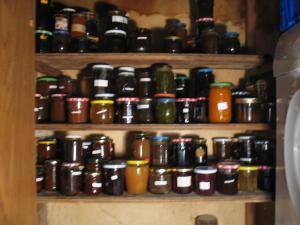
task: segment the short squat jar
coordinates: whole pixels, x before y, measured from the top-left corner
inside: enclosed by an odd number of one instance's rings
[[[195,192],[200,195],[211,195],[215,193],[216,187],[216,177],[217,169],[213,167],[201,166],[194,168],[195,178]]]
[[[66,94],[53,94],[51,95],[51,99],[50,116],[51,122],[65,122],[66,118],[66,105],[65,100]]]
[[[170,124],[175,123],[176,119],[177,112],[175,98],[161,98],[157,99],[156,109],[155,110],[156,120],[158,123],[165,124]]]
[[[39,140],[37,144],[37,149],[38,161],[39,163],[43,163],[46,160],[54,159],[56,155],[57,149],[56,142],[55,138],[54,140]]]
[[[192,192],[194,188],[193,180],[193,168],[186,168],[182,167],[184,168],[176,168],[172,169],[172,191],[179,194],[187,194]]]
[[[139,123],[153,123],[155,119],[154,118],[154,106],[152,98],[143,98],[145,99],[140,99],[137,106],[137,118]]]
[[[88,195],[99,195],[102,191],[102,176],[101,172],[92,172],[86,171],[84,174],[84,192]]]
[[[151,145],[151,163],[153,167],[161,167],[168,166],[169,164],[169,150],[170,152],[168,141],[169,141],[169,137],[165,136],[155,136],[152,138]]]
[[[139,98],[119,98],[115,101],[117,101],[116,120],[117,123],[124,124],[132,124],[137,123],[137,105],[139,101]]]
[[[112,161],[108,163],[103,165],[103,181],[104,187],[103,185],[103,190],[105,194],[114,195],[122,195],[124,191],[125,177],[125,171],[126,165],[124,162],[118,161]]]
[[[239,190],[242,191],[249,192],[253,192],[257,190],[258,176],[258,167],[256,166],[241,166],[239,169]]]
[[[156,194],[166,194],[170,192],[171,191],[172,181],[171,170],[165,167],[153,167],[150,169],[149,184],[149,189],[151,193]]]
[[[116,95],[119,97],[135,97],[137,94],[137,82],[135,77],[134,68],[132,68],[132,71],[124,72],[119,72],[117,78],[115,82],[116,90]]]
[[[92,123],[99,124],[109,124],[113,123],[114,117],[114,101],[112,100],[93,100],[92,102],[91,100],[90,119],[90,120]]]
[[[241,49],[239,38],[239,33],[235,32],[226,32],[224,35],[223,39],[223,43],[222,52],[225,54],[236,54],[240,53],[240,47]]]
[[[88,120],[89,103],[89,99],[87,98],[67,98],[68,119],[68,122],[71,123],[86,123]]]
[[[275,181],[275,172],[274,168],[273,168],[269,166],[261,166],[259,167],[258,176],[258,189],[265,191],[271,192],[274,191]]]
[[[219,162],[227,160],[230,160],[232,157],[232,153],[231,155],[232,149],[232,140],[231,138],[221,137],[217,137],[212,139],[213,145],[213,151],[214,155]]]
[[[177,98],[176,102],[177,110],[177,122],[183,124],[193,123],[193,119],[195,104],[197,100],[194,98]]]
[[[125,31],[119,30],[107,30],[104,35],[104,50],[107,52],[112,52],[116,53],[125,52],[127,48],[127,34]]]
[[[177,167],[186,167],[193,166],[194,164],[194,154],[193,147],[192,138],[175,138],[171,140],[172,144],[172,149],[171,160],[172,166]]]
[[[262,102],[257,98],[238,98],[236,99],[235,100],[235,110],[236,122],[241,123],[258,123],[262,121],[262,105],[261,107]]]
[[[238,181],[239,175],[238,171],[239,167],[239,164],[231,162],[222,162],[218,164],[217,181],[217,191],[222,194],[229,195],[234,195],[238,193]]]
[[[149,175],[149,161],[147,160],[129,160],[128,162],[127,160],[126,174],[125,172],[126,182],[127,192],[130,194],[142,194],[146,192],[147,191]]]
[[[74,196],[79,195],[81,190],[82,184],[82,168],[81,168],[79,163],[63,163],[60,170],[60,177],[61,185],[60,189],[62,194],[68,196]]]
[[[47,191],[57,191],[59,187],[59,174],[60,170],[61,162],[60,160],[46,160],[44,164],[44,173],[45,177],[44,184],[44,189]]]

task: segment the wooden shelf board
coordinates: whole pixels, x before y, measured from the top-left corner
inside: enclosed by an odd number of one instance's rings
[[[132,131],[143,130],[147,131],[147,130],[151,131],[160,130],[270,130],[270,126],[267,124],[236,124],[233,123],[229,124],[132,124],[128,125],[124,124],[36,124],[36,130],[53,130],[58,131],[81,130],[116,130],[121,131],[119,130]]]
[[[36,58],[37,64],[41,63],[46,64],[51,67],[50,72],[53,68],[61,70],[80,69],[85,68],[87,64],[94,63],[99,63],[99,62],[112,64],[114,66],[123,66],[146,67],[154,63],[162,62],[164,63],[168,63],[176,69],[188,69],[202,66],[206,66],[223,69],[252,69],[264,64],[264,57],[257,55],[233,55],[211,54],[179,54],[157,53],[87,53],[83,54],[75,53],[67,53],[63,54],[51,53],[45,54],[36,54]]]
[[[260,191],[252,193],[240,193],[236,195],[230,196],[226,195],[222,195],[217,193],[211,196],[201,196],[193,193],[185,195],[173,193],[166,194],[162,195],[158,195],[147,193],[138,196],[132,195],[125,193],[121,196],[111,196],[105,195],[93,196],[89,196],[82,194],[78,196],[74,197],[64,196],[60,194],[56,193],[51,193],[43,192],[38,195],[37,199],[38,203],[77,203],[81,202],[86,203],[109,203],[113,202],[118,203],[143,202],[190,202],[217,202],[221,201],[226,202],[242,202],[247,203],[272,202],[272,194]]]

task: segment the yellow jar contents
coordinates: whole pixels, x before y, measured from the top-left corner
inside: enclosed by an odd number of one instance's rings
[[[148,185],[149,169],[149,161],[147,160],[129,160],[128,162],[127,160],[126,174],[125,172],[126,178],[126,182],[127,192],[130,194],[142,194],[146,192],[147,190]]]
[[[258,169],[258,167],[256,166],[241,166],[239,170],[239,190],[242,191],[249,192],[253,192],[257,190]]]

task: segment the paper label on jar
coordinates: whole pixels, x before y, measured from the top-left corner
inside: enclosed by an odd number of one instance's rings
[[[75,176],[81,175],[83,173],[81,171],[78,171],[70,173]]]
[[[156,186],[163,186],[167,185],[167,181],[155,181],[154,184]]]
[[[60,88],[58,89],[64,89],[66,87],[63,85],[58,87]]]
[[[128,18],[127,17],[123,17],[123,22],[124,24],[128,24]]]
[[[150,105],[148,104],[140,104],[142,105],[138,105],[137,108],[138,109],[149,109],[150,107]]]
[[[132,119],[134,117],[132,116],[122,116],[123,119]]]
[[[107,112],[109,110],[105,109],[100,111],[99,111],[95,114],[103,114]]]
[[[183,108],[183,113],[189,113],[189,108]]]
[[[178,91],[181,91],[185,89],[183,87],[179,87],[175,89]]]
[[[86,32],[86,26],[82,24],[72,24],[71,31],[73,32],[77,32],[85,34]]]
[[[34,108],[34,112],[38,112],[39,110],[39,108]]]
[[[199,189],[202,190],[209,190],[210,188],[210,182],[199,182]]]
[[[94,80],[94,87],[108,87],[108,80],[98,79],[96,80]]]
[[[126,20],[127,18],[122,16],[114,15],[116,16],[112,16],[112,22],[117,22],[126,24]]]
[[[217,104],[218,110],[220,110],[220,111],[228,109],[228,105],[227,102],[221,102]]]
[[[68,31],[68,19],[64,17],[56,17],[55,20],[55,30]]]
[[[101,188],[102,187],[102,183],[92,183],[92,187],[97,188]]]
[[[180,176],[178,177],[177,178],[177,186],[180,187],[189,187],[191,186],[191,182],[192,178],[191,176]]]
[[[224,184],[228,184],[236,182],[235,181],[235,179],[230,179],[232,180],[226,180],[225,179]]]
[[[83,112],[80,110],[76,110],[78,111],[71,111],[71,114],[81,114]]]
[[[131,87],[125,87],[124,90],[129,91],[133,91],[135,89]]]
[[[112,176],[111,177],[112,182],[113,181],[118,179],[118,175],[114,175]]]
[[[93,149],[92,154],[101,154],[102,152],[102,150],[94,150]]]
[[[49,89],[57,89],[57,85],[49,85]]]
[[[140,80],[138,81],[143,82],[151,82],[151,78],[140,78]]]
[[[42,177],[38,177],[40,178],[36,178],[36,182],[40,182],[44,180],[44,178]]]
[[[91,145],[93,143],[89,142],[84,142],[81,144],[85,147],[87,147]]]
[[[136,38],[138,39],[136,40],[147,40],[149,38],[145,36],[140,36]]]

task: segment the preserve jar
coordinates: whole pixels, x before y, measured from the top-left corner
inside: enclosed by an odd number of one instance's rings
[[[204,67],[197,67],[199,68],[195,68],[190,71],[191,82],[190,91],[190,96],[197,98],[198,97],[208,97],[209,93],[210,85],[211,84],[214,82],[214,77],[213,70],[212,68]]]
[[[103,190],[105,194],[114,195],[122,195],[124,190],[125,178],[125,171],[126,165],[124,162],[118,161],[110,161],[112,162],[103,165]]]
[[[196,138],[193,140],[194,156],[194,165],[199,166],[203,166],[207,164],[208,160],[208,155],[207,140],[204,138]]]
[[[201,17],[196,20],[197,26],[197,37],[200,38],[203,31],[207,29],[208,28],[213,28],[214,26],[214,18],[212,17],[206,17],[208,16],[203,17],[199,16]],[[199,43],[197,43],[197,45],[198,49],[196,50],[199,50],[199,46],[198,45]],[[200,7],[199,9],[201,9]]]
[[[239,38],[239,33],[237,32],[227,32],[224,34],[223,41],[223,45],[222,52],[225,54],[236,54],[240,53],[240,47],[241,49]]]
[[[194,108],[193,117],[193,122],[196,123],[207,123],[208,121],[208,98],[206,97],[198,97],[196,100]]]
[[[79,163],[62,163],[60,171],[60,190],[63,195],[70,196],[74,196],[79,195],[81,190],[82,184],[82,168],[81,168]]]
[[[263,111],[262,116],[263,114],[263,118],[262,121],[267,123],[274,124],[276,121],[276,104],[273,102],[267,102],[269,103],[262,104]]]
[[[153,100],[150,98],[143,98],[145,99],[140,99],[140,100],[137,105],[137,121],[140,123],[153,123],[155,119],[154,118],[154,111]]]
[[[113,93],[106,93],[102,94],[96,94],[94,97],[95,100],[114,100],[115,98],[115,94]]]
[[[113,140],[108,137],[108,136],[101,135],[101,136],[96,135],[91,139],[92,141],[92,156],[96,156],[101,158],[105,160],[110,160],[113,158],[114,154],[114,145]]]
[[[88,41],[88,48],[89,52],[98,52],[99,50],[99,40],[100,42],[99,35],[99,30],[98,25],[99,27],[99,21],[95,13],[90,11],[86,11],[88,12],[83,12],[85,15],[87,21],[86,22],[86,34]]]
[[[274,191],[275,185],[275,172],[274,168],[273,168],[269,166],[260,166],[258,172],[258,189],[265,191],[271,192]]]
[[[112,78],[113,68],[111,65],[105,64],[96,64],[92,66],[93,84],[93,94],[94,96],[98,94],[111,93],[112,91],[112,84],[111,82]]]
[[[137,71],[138,82],[137,85],[137,93],[138,97],[143,98],[151,98],[153,95],[154,90],[153,81],[149,72],[149,69],[140,69],[138,70]]]
[[[90,115],[90,119],[91,123],[100,124],[109,124],[113,123],[114,117],[114,101],[112,100],[94,100],[92,101],[91,102]]]
[[[71,123],[86,123],[88,120],[89,103],[89,99],[87,98],[67,98],[68,119],[68,122]]]
[[[236,98],[235,101],[235,116],[236,122],[241,123],[257,123],[262,122],[262,105],[261,107],[262,102],[257,98]]]
[[[36,93],[35,96],[35,105],[34,109],[35,117],[35,122],[37,123],[39,122],[40,106],[41,98],[41,94]]]
[[[57,191],[59,187],[59,174],[60,170],[61,162],[60,160],[46,160],[44,164],[44,174],[45,178],[44,183],[44,189],[47,191]]]
[[[84,140],[83,139],[82,144],[83,158],[86,159],[92,155],[91,153],[92,151],[92,144],[91,140]]]
[[[257,190],[258,174],[258,167],[256,166],[252,166],[248,165],[250,166],[240,166],[239,171],[239,190],[242,191],[249,192],[253,192]]]
[[[190,80],[189,79],[186,75],[182,74],[176,74],[176,97],[179,98],[187,98],[189,95]]]
[[[134,52],[138,52],[142,53],[151,52],[151,32],[149,29],[143,28],[138,28],[136,32],[134,47]]]
[[[71,37],[74,38],[78,38],[86,35],[86,17],[84,13],[74,13],[72,16],[71,34]]]
[[[156,194],[166,194],[170,192],[172,187],[172,180],[171,169],[169,169],[165,167],[152,167],[154,168],[150,168],[149,183],[149,189],[151,193]]]
[[[88,67],[83,70],[82,70],[81,74],[78,75],[78,86],[80,96],[85,97],[91,98],[91,100],[94,96],[94,79],[93,75],[91,71],[91,66],[86,66]]]
[[[194,169],[195,177],[195,192],[200,195],[211,195],[215,193],[216,185],[216,177],[217,169],[213,167],[203,166],[199,166]]]
[[[50,116],[51,122],[65,122],[66,118],[66,105],[65,101],[66,97],[66,94],[53,94],[51,95]]]
[[[231,138],[221,137],[217,137],[212,139],[213,145],[213,154],[217,159],[219,162],[231,159],[232,157],[231,151],[232,149],[232,140]]]
[[[194,164],[194,155],[192,142],[192,138],[175,138],[171,140],[172,144],[172,148],[171,159],[172,166],[177,167],[182,167],[193,166]]]
[[[192,123],[193,119],[194,111],[195,104],[197,100],[194,98],[177,98],[176,102],[177,114],[177,122],[186,124],[188,123]]]
[[[275,149],[274,141],[265,139],[263,140],[255,140],[255,147],[257,155],[257,163],[260,165],[267,165],[271,166],[274,165],[275,161],[274,159]]]
[[[256,161],[257,155],[255,147],[255,141],[257,137],[253,135],[247,134],[246,135],[242,135],[238,136],[238,142],[240,154],[240,158],[250,158]]]
[[[102,191],[102,176],[101,172],[90,172],[88,171],[84,173],[84,193],[86,193],[88,195],[99,195]]]
[[[217,183],[217,191],[223,194],[229,195],[233,195],[238,193],[238,181],[239,175],[238,171],[239,167],[239,164],[232,162],[222,162],[218,164]]]
[[[56,77],[50,76],[42,76],[37,78],[36,85],[37,93],[41,94],[43,96],[47,96],[53,94],[57,92],[58,84],[58,80]]]
[[[212,215],[206,214],[208,215],[201,215],[196,217],[196,225],[218,225],[218,221],[216,217]]]
[[[40,193],[42,191],[43,187],[44,176],[43,172],[44,174],[43,167],[41,165],[37,165],[36,168],[36,193]]]
[[[82,143],[82,139],[80,135],[68,135],[65,137],[64,150],[64,162],[73,163],[78,163],[82,164],[83,162],[83,157]]]
[[[159,123],[164,124],[168,124],[175,123],[176,119],[177,111],[176,107],[175,98],[158,98],[157,101],[155,112],[156,121]]]
[[[64,94],[66,94],[68,96],[72,96],[76,94],[77,90],[77,80],[75,80],[71,78],[68,76],[59,76],[58,79],[58,87],[59,93]]]
[[[169,53],[181,53],[183,50],[183,40],[178,36],[167,36],[164,40],[164,52]]]
[[[201,53],[218,54],[219,52],[220,39],[219,35],[212,26],[211,28],[208,28],[202,31],[199,41],[199,49]]]
[[[128,27],[128,18],[125,11],[117,10],[112,10],[108,12],[108,16],[107,27],[108,30],[118,30],[127,31]]]
[[[151,165],[154,167],[159,167],[168,166],[169,164],[169,147],[168,140],[169,142],[169,137],[165,136],[154,136],[153,138],[152,136],[151,147]]]
[[[55,29],[54,34],[52,40],[52,48],[51,48],[53,53],[65,53],[70,52],[71,44],[71,38],[69,34],[64,32],[62,33],[56,30]]]
[[[126,124],[132,124],[137,122],[137,105],[139,101],[139,98],[119,98],[116,100],[117,104],[116,117],[116,121],[117,123]]]
[[[127,163],[126,171],[125,175],[126,179],[126,185],[128,194],[142,194],[146,192],[147,191],[149,174],[149,161],[147,160],[128,160]]]
[[[37,143],[37,149],[38,161],[39,163],[43,163],[46,160],[54,159],[56,156],[57,151],[57,147],[56,144],[57,144],[55,139],[50,139],[48,140],[39,140]]]
[[[137,160],[146,160],[150,161],[150,157],[151,151],[150,152],[151,147],[151,143],[149,137],[146,133],[136,133],[134,137],[133,144],[133,150],[132,159]]]
[[[184,168],[176,168],[172,169],[172,191],[176,193],[183,194],[187,194],[192,192],[194,188],[193,181],[194,180],[193,175],[193,168],[188,168],[182,167]]]
[[[221,83],[213,83],[210,85],[209,98],[209,121],[213,123],[228,123],[231,121],[232,117],[232,103],[231,88],[232,84],[227,82],[223,82]]]
[[[136,95],[136,89],[137,83],[134,72],[119,72],[117,78],[115,82],[116,90],[116,95],[119,97],[135,97]]]
[[[51,50],[51,42],[53,34],[52,32],[45,30],[43,30],[39,29],[35,31],[35,39],[36,53],[49,53]]]
[[[164,64],[162,65],[157,67],[154,72],[155,91],[155,93],[166,94],[175,94],[176,92],[176,84],[172,70],[171,66],[167,65],[168,64]]]
[[[49,111],[50,105],[50,101],[48,96],[41,96],[38,98],[37,96],[36,101],[38,101],[37,105],[38,109],[37,122],[47,122],[49,119],[50,109]],[[36,109],[35,110],[36,112]]]
[[[102,164],[104,164],[105,160],[104,161],[101,157],[95,156],[90,156],[92,157],[88,157],[86,161],[86,170],[89,172],[101,172],[102,168]]]
[[[116,53],[125,52],[127,49],[127,34],[125,31],[119,30],[108,30],[105,32],[104,43],[104,50],[107,52],[112,52]]]

